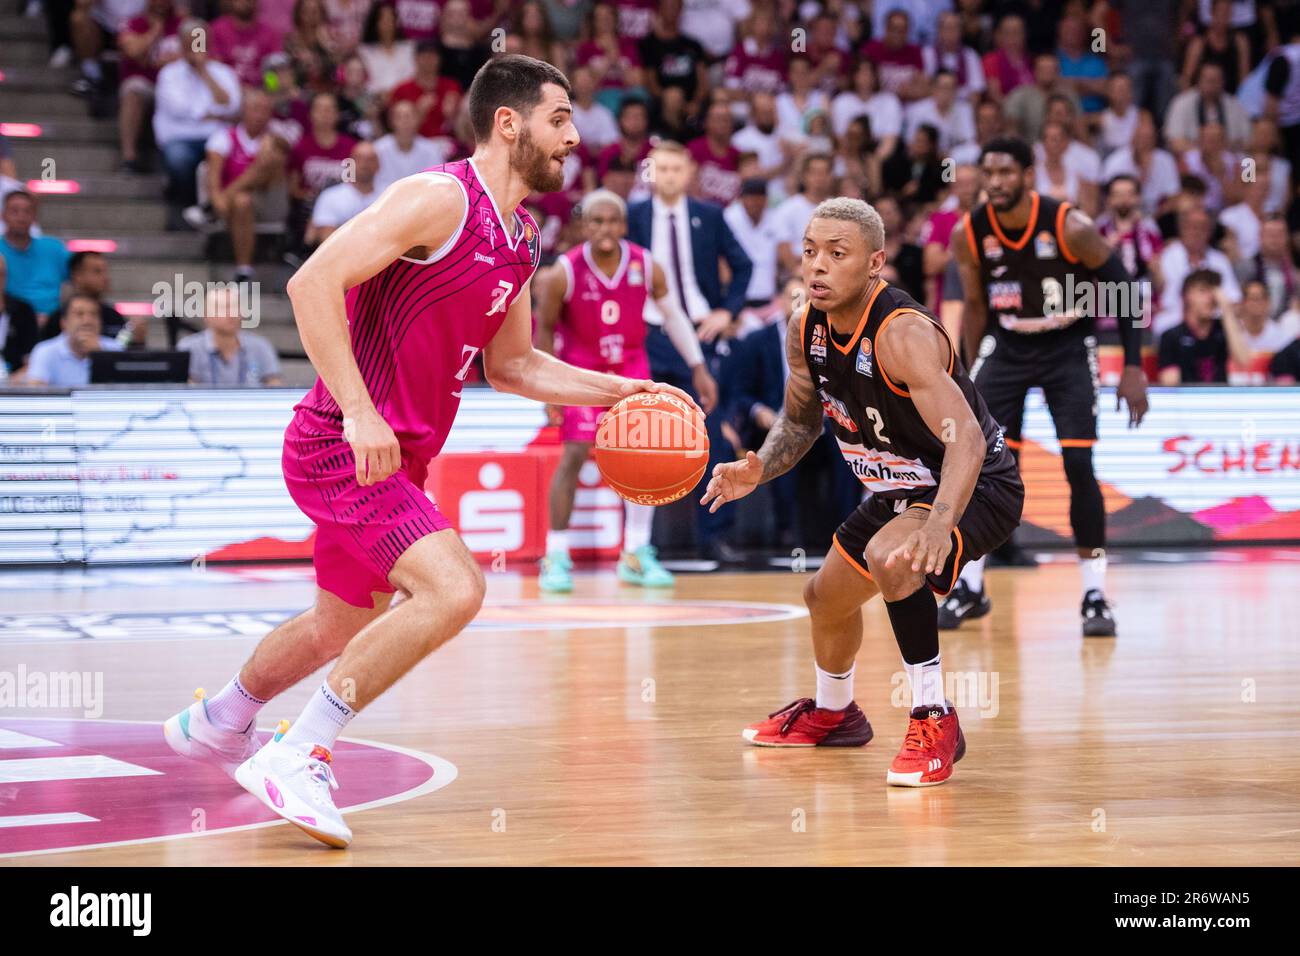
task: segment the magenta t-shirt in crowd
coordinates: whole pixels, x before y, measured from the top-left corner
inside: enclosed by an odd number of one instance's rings
[[[610,63],[600,84],[600,89],[624,89],[631,86],[629,72],[640,67],[641,63],[636,41],[623,36],[619,41],[619,55],[616,61]],[[585,41],[577,47],[575,57],[577,66],[587,66],[597,59],[607,57],[605,49],[593,41]]]
[[[639,40],[652,32],[653,20],[658,8],[658,0],[622,0],[618,4],[618,32],[623,36],[634,40]]]
[[[898,95],[912,78],[924,70],[922,49],[914,44],[906,44],[893,50],[880,40],[871,40],[863,47],[862,54],[876,64],[880,88]]]
[[[395,4],[399,26],[405,38],[417,41],[436,37],[442,6],[441,0],[396,0]]]
[[[264,57],[281,50],[283,37],[264,22],[258,21],[243,27],[232,16],[222,16],[211,23],[209,39],[209,52],[212,57],[232,67],[243,85],[261,87],[263,83],[261,64]]]
[[[131,77],[140,76],[152,82],[156,80],[158,69],[158,58],[169,51],[179,52],[180,48],[177,33],[181,20],[174,14],[166,18],[162,31],[149,48],[143,61],[138,61],[122,54],[120,61],[120,79],[125,80]],[[123,30],[133,34],[144,34],[149,31],[151,24],[149,18],[144,15],[130,19]]]
[[[730,54],[725,63],[726,86],[742,90],[747,93],[769,93],[775,95],[783,91],[788,64],[784,52],[776,43],[764,51],[751,39],[747,38]]]
[[[698,193],[700,198],[725,206],[738,197],[740,189],[739,161],[741,153],[729,144],[721,155],[716,154],[704,136],[690,142],[686,147],[697,164]]]
[[[290,154],[289,168],[298,172],[303,185],[315,193],[342,180],[342,162],[350,156],[356,142],[353,138],[340,133],[331,147],[327,148],[319,144],[311,131],[307,129]]]

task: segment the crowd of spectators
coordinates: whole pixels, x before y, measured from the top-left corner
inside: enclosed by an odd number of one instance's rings
[[[1300,324],[1296,258],[1300,211],[1292,177],[1300,152],[1300,9],[1297,0],[650,0],[188,0],[44,0],[54,62],[78,67],[77,92],[115,101],[123,174],[165,171],[170,228],[228,232],[235,280],[257,277],[260,228],[270,223],[284,233],[278,253],[294,264],[398,178],[472,151],[464,94],[478,67],[496,53],[525,53],[558,64],[572,80],[575,123],[583,138],[558,194],[529,197],[548,259],[582,239],[574,209],[582,195],[603,185],[635,204],[652,196],[646,162],[653,146],[666,140],[684,145],[691,199],[722,208],[722,222],[753,264],[737,308],[696,310],[702,340],[734,344],[787,312],[786,285],[797,276],[802,231],[816,202],[833,195],[864,197],[880,208],[889,232],[887,277],[937,311],[954,299],[948,240],[962,213],[979,200],[979,146],[996,135],[1020,134],[1034,145],[1038,191],[1067,199],[1095,218],[1135,274],[1152,284],[1150,371],[1161,383],[1294,381]],[[0,252],[8,264],[3,350],[11,370],[21,369],[31,307],[38,340],[72,335],[63,285],[75,263],[58,240],[38,235],[33,197],[7,185]],[[125,346],[144,332],[103,312],[102,292],[101,334]],[[727,426],[738,440],[770,406],[758,403]],[[0,181],[19,186],[19,174],[0,145]]]

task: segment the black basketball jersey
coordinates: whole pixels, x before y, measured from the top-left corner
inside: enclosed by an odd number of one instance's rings
[[[833,334],[827,314],[809,305],[800,322],[800,338],[809,372],[844,457],[868,491],[885,498],[909,497],[939,484],[945,442],[931,431],[911,400],[906,384],[893,377],[881,365],[873,345],[879,333],[897,314],[918,313],[942,329],[936,319],[904,291],[879,281],[855,332],[846,341]],[[985,434],[987,449],[980,475],[1016,474],[1016,462],[1005,444],[1000,426],[994,421],[949,341],[949,373],[956,382]]]
[[[1009,237],[1003,230],[992,207],[986,202],[969,212],[962,226],[970,249],[978,262],[991,326],[1018,339],[1033,335],[1046,335],[1051,340],[1093,333],[1093,315],[1079,316],[1072,306],[1081,299],[1081,287],[1093,283],[1095,275],[1071,253],[1064,239],[1064,222],[1070,203],[1030,191],[1031,208],[1028,223],[1020,234]]]

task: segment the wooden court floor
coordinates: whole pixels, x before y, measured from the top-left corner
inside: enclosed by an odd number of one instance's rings
[[[1068,565],[989,572],[994,614],[942,638],[945,669],[955,674],[968,752],[949,784],[925,790],[889,789],[883,778],[906,725],[906,700],[899,659],[882,606],[869,606],[856,693],[877,735],[865,749],[772,751],[750,747],[738,736],[742,726],[813,690],[807,618],[655,627],[639,622],[634,605],[691,601],[799,605],[805,576],[789,572],[681,576],[674,592],[654,596],[618,585],[610,572],[579,576],[574,595],[538,601],[534,577],[489,574],[489,602],[525,601],[525,611],[596,600],[582,629],[478,629],[463,634],[419,667],[349,727],[347,735],[432,753],[457,767],[457,779],[433,793],[348,816],[356,837],[349,851],[330,851],[286,825],[115,847],[0,859],[3,865],[872,864],[1294,865],[1300,853],[1300,561],[1112,565],[1109,585],[1122,632],[1117,640],[1083,640],[1079,635],[1077,569]],[[106,673],[105,719],[161,721],[186,703],[194,686],[220,687],[255,644],[254,637],[202,640],[0,641],[0,667],[76,668]],[[138,590],[131,605],[219,602],[287,607],[301,602],[307,583]],[[126,591],[77,590],[12,595],[17,608],[114,608]],[[267,707],[259,726],[296,714],[315,677]],[[335,765],[344,792],[350,784],[346,760]]]

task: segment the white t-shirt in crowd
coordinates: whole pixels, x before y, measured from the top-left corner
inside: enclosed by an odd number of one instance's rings
[[[901,102],[893,92],[881,91],[864,100],[855,92],[847,91],[836,95],[831,106],[832,128],[836,136],[842,136],[856,117],[863,114],[868,116],[873,137],[878,140],[891,136],[901,136],[904,114]]]
[[[590,108],[584,108],[575,99],[572,103],[572,119],[583,144],[593,153],[600,150],[619,139],[620,134],[616,118],[608,108],[599,102],[594,102]]]
[[[830,102],[824,92],[816,90],[809,94],[802,110],[791,92],[783,92],[776,97],[777,117],[777,133],[782,139],[792,142],[802,142],[808,137],[804,128],[804,120],[814,112],[827,110]]]
[[[1118,115],[1108,107],[1102,112],[1101,135],[1102,152],[1107,155],[1116,150],[1130,145],[1138,122],[1138,108],[1131,104],[1127,112]]]
[[[358,47],[358,54],[364,64],[367,75],[366,87],[368,91],[378,94],[384,94],[413,77],[416,71],[414,51],[415,43],[410,40],[397,40],[390,50],[386,50],[379,44],[364,44]]]
[[[1126,174],[1138,177],[1142,186],[1142,200],[1145,211],[1154,215],[1162,199],[1180,192],[1180,178],[1176,162],[1172,154],[1160,148],[1153,151],[1146,177],[1140,175],[1131,147],[1125,145],[1111,153],[1103,164],[1101,182],[1107,182],[1116,175]]]
[[[783,200],[774,210],[778,242],[786,242],[797,255],[802,248],[802,239],[816,205],[803,193],[798,193]]]
[[[1244,259],[1252,258],[1259,252],[1261,222],[1251,207],[1245,203],[1238,203],[1223,210],[1218,217],[1221,224],[1230,229],[1236,238],[1239,258]]]
[[[421,172],[433,166],[445,163],[450,152],[447,143],[441,139],[432,139],[416,135],[409,151],[402,151],[394,135],[390,133],[375,141],[374,145],[379,161],[379,169],[375,179],[375,189],[380,192],[399,179]]]
[[[780,145],[780,137],[776,128],[770,133],[764,133],[751,123],[733,134],[730,144],[741,152],[752,152],[756,154],[760,167],[765,170],[781,167],[785,161],[785,155]]]
[[[1066,148],[1063,158],[1063,164],[1069,172],[1083,182],[1094,183],[1101,181],[1102,162],[1097,151],[1074,139]],[[1046,152],[1042,142],[1034,144],[1034,155],[1035,163],[1041,165],[1046,161]]]
[[[969,101],[956,100],[946,115],[940,113],[932,97],[928,97],[910,104],[906,111],[907,138],[911,137],[920,125],[929,124],[937,128],[939,135],[939,151],[946,154],[958,145],[973,141],[976,135],[973,109]]]
[[[750,16],[751,8],[749,0],[684,0],[679,25],[682,34],[696,40],[712,57],[721,57],[731,52],[736,40],[736,25]]]
[[[338,227],[369,206],[379,197],[381,191],[377,187],[366,193],[361,192],[354,183],[338,183],[323,190],[318,197],[312,211],[311,224],[317,227]]]
[[[157,77],[153,126],[156,142],[161,145],[180,140],[205,140],[237,120],[240,111],[241,93],[238,77],[232,67],[210,58],[206,65],[209,76],[227,95],[227,103],[218,105],[210,89],[194,68],[182,58],[163,66]]]
[[[1182,322],[1182,285],[1186,278],[1193,270],[1187,251],[1181,242],[1176,240],[1166,244],[1160,255],[1160,270],[1165,284],[1160,296],[1159,309],[1153,323],[1152,335],[1156,337]],[[1195,268],[1210,269],[1221,276],[1221,287],[1227,300],[1235,304],[1242,299],[1241,289],[1232,265],[1225,254],[1215,248],[1208,248],[1202,260]]]

